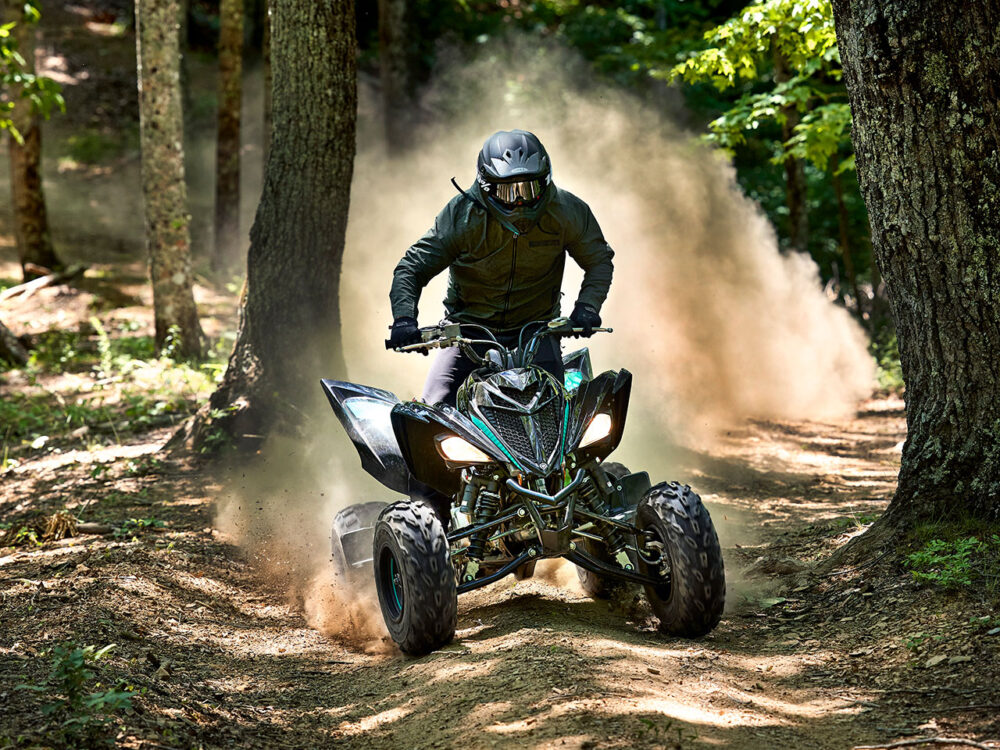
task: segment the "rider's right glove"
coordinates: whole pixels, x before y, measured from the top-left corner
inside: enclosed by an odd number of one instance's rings
[[[408,345],[421,343],[422,339],[416,319],[408,317],[401,317],[396,319],[391,327],[390,339],[387,342],[387,349],[396,349]]]
[[[575,328],[584,328],[582,336],[592,336],[594,328],[600,327],[602,322],[599,314],[592,306],[578,302],[570,316],[570,320]]]

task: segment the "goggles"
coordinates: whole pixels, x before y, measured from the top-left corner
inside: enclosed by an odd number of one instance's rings
[[[494,183],[494,198],[503,205],[510,207],[533,204],[540,199],[545,189],[545,182],[540,178],[535,178],[530,180],[514,182]]]

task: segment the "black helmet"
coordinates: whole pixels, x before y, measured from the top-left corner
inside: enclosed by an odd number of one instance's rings
[[[541,203],[552,180],[550,159],[544,147],[534,134],[522,130],[499,131],[486,140],[477,160],[477,178],[480,189],[493,208],[509,219],[536,218]]]

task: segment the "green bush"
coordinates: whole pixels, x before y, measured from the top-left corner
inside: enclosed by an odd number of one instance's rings
[[[986,583],[989,590],[995,590],[1000,572],[1000,535],[993,534],[985,540],[972,536],[950,540],[937,538],[927,541],[921,549],[906,556],[904,561],[915,580],[954,590],[969,587],[978,582]]]
[[[109,746],[115,744],[109,728],[116,715],[131,709],[131,692],[115,688],[90,692],[90,683],[96,675],[91,666],[114,649],[114,644],[98,649],[94,646],[81,647],[66,643],[54,647],[49,653],[51,660],[50,673],[39,684],[20,684],[17,689],[28,690],[54,698],[42,706],[42,714],[53,722],[43,729],[49,741],[59,746],[87,748],[102,744]]]

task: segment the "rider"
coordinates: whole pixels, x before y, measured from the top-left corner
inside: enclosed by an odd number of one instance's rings
[[[435,219],[434,226],[407,251],[396,267],[389,297],[394,318],[388,346],[394,348],[421,342],[416,309],[423,286],[447,267],[450,271],[450,282],[444,303],[448,321],[483,325],[505,346],[513,348],[522,325],[558,317],[566,253],[585,271],[583,283],[569,320],[587,336],[602,323],[599,312],[609,290],[613,272],[612,253],[590,208],[576,196],[553,185],[550,158],[538,138],[528,131],[499,131],[487,139],[478,157],[476,183],[466,192],[453,182],[459,191]],[[457,348],[444,349],[433,362],[424,389],[423,402],[455,404],[457,391],[476,365]],[[553,337],[545,337],[535,358],[535,363],[562,379],[562,363],[559,345]]]

